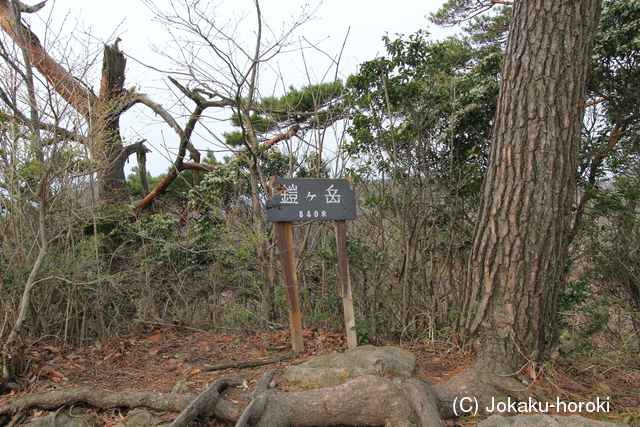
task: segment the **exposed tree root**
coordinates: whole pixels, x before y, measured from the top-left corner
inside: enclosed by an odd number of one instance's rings
[[[496,364],[484,363],[478,360],[466,371],[451,378],[447,383],[436,385],[432,387],[439,397],[439,410],[442,418],[452,418],[461,416],[467,413],[486,413],[485,408],[491,407],[494,402],[502,402],[510,398],[519,401],[524,400],[529,393],[526,386],[512,377],[516,373],[496,370]]]
[[[251,398],[240,418],[237,422],[235,427],[245,427],[251,418],[253,418],[257,415],[255,408],[256,399],[269,389],[274,387],[276,384],[271,385],[275,374],[278,370],[272,369],[263,374],[258,381],[256,387],[251,396]]]
[[[417,379],[387,379],[376,376],[363,376],[336,387],[319,389],[296,393],[289,393],[273,389],[260,394],[252,402],[249,415],[244,417],[255,427],[296,426],[300,427],[342,425],[377,426],[439,426],[443,425],[438,409],[437,398],[427,384]]]
[[[415,378],[399,378],[389,379],[376,376],[363,376],[338,386],[293,393],[274,389],[273,377],[277,371],[273,369],[264,373],[259,380],[248,405],[243,409],[221,397],[222,390],[234,384],[234,380],[224,379],[216,381],[200,395],[128,391],[111,394],[95,388],[83,388],[59,390],[18,398],[0,409],[0,415],[11,416],[35,407],[47,410],[53,410],[65,405],[86,404],[99,409],[144,407],[163,412],[181,412],[171,427],[183,427],[198,416],[211,417],[224,421],[237,423],[235,427],[244,427],[249,424],[258,427],[294,426],[299,427],[345,425],[372,426],[443,426],[442,419],[458,417],[470,413],[481,413],[495,402],[505,401],[509,397],[518,401],[525,399],[528,393],[525,386],[505,372],[496,371],[495,364],[476,362],[468,371],[453,378],[449,382],[432,388],[423,381]]]
[[[15,427],[20,425],[27,418],[27,414],[23,412],[17,412],[11,420],[7,425],[7,427]]]
[[[84,404],[100,409],[146,407],[158,411],[183,413],[174,421],[175,427],[183,426],[197,416],[213,417],[225,421],[238,422],[239,426],[249,423],[258,427],[271,426],[328,426],[333,425],[386,426],[439,426],[443,425],[438,409],[438,399],[428,385],[419,379],[387,379],[375,376],[363,376],[336,387],[292,393],[271,389],[274,369],[262,375],[244,414],[241,408],[219,397],[220,390],[233,382],[225,379],[218,381],[200,395],[146,392],[121,392],[111,394],[95,388],[83,388],[59,390],[18,398],[0,409],[0,415],[11,415],[36,407],[47,410],[55,409],[65,405]]]
[[[109,393],[93,387],[78,388],[58,390],[17,398],[7,405],[0,408],[0,415],[9,414],[15,414],[31,408],[38,408],[46,410],[52,410],[67,405],[85,404],[99,409],[144,407],[154,410],[165,412],[183,412],[198,396],[194,394],[185,394],[125,391],[116,393]],[[214,408],[208,407],[201,415],[206,416],[213,416],[221,420],[236,422],[242,412],[241,408],[221,398]]]
[[[237,383],[236,381],[227,379],[222,379],[216,381],[190,403],[187,407],[174,421],[171,425],[171,427],[185,427],[193,420],[200,415],[210,411],[211,408],[215,408],[221,396],[221,391],[228,387]]]

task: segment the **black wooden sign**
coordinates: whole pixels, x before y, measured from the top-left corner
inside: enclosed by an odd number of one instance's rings
[[[270,192],[271,198],[266,202],[267,220],[275,222],[303,221],[316,220],[352,220],[356,218],[355,185],[344,179],[275,178],[271,181]]]

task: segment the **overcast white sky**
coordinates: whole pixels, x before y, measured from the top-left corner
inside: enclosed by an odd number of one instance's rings
[[[332,80],[336,70],[331,68],[332,59],[338,56],[348,34],[337,75],[343,79],[357,71],[358,64],[385,54],[382,35],[411,34],[421,29],[430,30],[434,38],[441,38],[453,32],[431,26],[425,16],[439,8],[445,0],[327,0],[310,2],[302,0],[262,0],[260,4],[265,21],[275,29],[291,22],[307,6],[316,11],[314,20],[300,27],[295,33],[296,37],[303,38],[315,43],[324,52],[305,50],[305,61],[315,83]],[[136,85],[139,90],[153,96],[169,86],[163,74],[142,67],[136,60],[161,68],[168,68],[167,64],[149,48],[152,44],[168,51],[173,48],[166,32],[142,0],[49,0],[44,9],[38,13],[40,19],[51,18],[50,24],[52,32],[85,29],[99,50],[100,43],[111,42],[117,37],[121,38],[120,48],[129,56],[125,86]],[[177,147],[177,140],[171,130],[162,124],[154,125],[151,120],[142,116],[142,111],[136,110],[127,114],[122,123],[124,136],[131,141],[146,138],[154,153],[147,168],[154,176],[166,171],[173,157],[171,152]],[[275,64],[283,74],[280,86],[299,86],[307,83],[301,53],[297,53],[279,56]],[[220,19],[247,14],[247,21],[252,25],[255,19],[253,0],[200,1],[219,5]],[[162,8],[180,0],[154,0],[155,5]],[[31,18],[32,26],[39,36],[43,30],[38,30],[35,18]],[[206,137],[196,145],[204,149],[207,142]],[[23,1],[32,5],[38,1]],[[89,82],[96,87],[99,82]]]

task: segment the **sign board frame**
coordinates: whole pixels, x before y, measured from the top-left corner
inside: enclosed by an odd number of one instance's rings
[[[301,221],[316,220],[352,220],[356,218],[355,184],[345,179],[303,178],[273,178],[270,183],[270,198],[266,201],[267,220],[274,222]]]
[[[340,294],[343,300],[343,305],[348,348],[357,348],[357,334],[355,330],[355,319],[352,292],[349,274],[346,239],[346,220],[356,219],[356,208],[355,185],[346,179],[273,178],[269,186],[269,198],[266,203],[267,219],[275,224],[277,244],[283,273],[283,279],[288,307],[293,351],[300,352],[304,350],[301,315],[296,274],[292,221],[322,221],[331,220],[335,221],[335,228],[338,258],[338,275]]]

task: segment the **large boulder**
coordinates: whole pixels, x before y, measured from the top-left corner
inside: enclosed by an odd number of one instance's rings
[[[365,345],[348,350],[343,353],[335,353],[324,355],[298,365],[291,366],[286,369],[284,376],[287,381],[298,386],[308,388],[333,387],[360,376],[368,375],[408,377],[413,375],[416,365],[416,358],[409,352],[397,347],[380,347],[369,345]]]

